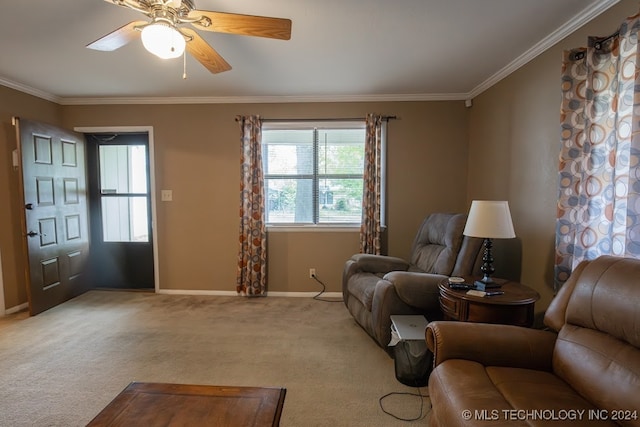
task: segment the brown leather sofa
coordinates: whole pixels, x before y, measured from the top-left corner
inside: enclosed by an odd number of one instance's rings
[[[426,331],[427,344],[434,355],[434,368],[429,379],[429,391],[432,403],[430,426],[474,426],[611,425],[640,426],[640,260],[604,256],[592,261],[585,261],[578,266],[551,303],[545,315],[545,323],[551,331],[529,329],[515,326],[456,322],[431,322]]]

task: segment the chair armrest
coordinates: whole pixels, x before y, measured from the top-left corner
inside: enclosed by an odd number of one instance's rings
[[[408,305],[424,311],[435,311],[439,310],[439,291],[438,286],[441,281],[447,278],[447,276],[436,274],[401,271],[393,271],[385,275],[384,279],[393,284],[399,299]]]
[[[356,254],[351,257],[351,261],[355,263],[354,268],[358,271],[374,273],[385,273],[396,270],[407,270],[409,267],[409,263],[401,258],[381,255],[363,254]]]
[[[485,366],[492,366],[513,367],[552,371],[552,356],[557,334],[551,332],[510,325],[447,321],[430,322],[425,332],[428,348],[434,353],[434,367],[448,359],[463,359],[475,361]]]

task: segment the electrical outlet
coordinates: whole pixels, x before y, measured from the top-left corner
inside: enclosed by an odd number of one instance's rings
[[[161,190],[161,201],[168,202],[172,201],[172,190]]]
[[[315,268],[310,268],[309,271],[309,278],[314,278],[314,277],[316,273],[316,272]]]

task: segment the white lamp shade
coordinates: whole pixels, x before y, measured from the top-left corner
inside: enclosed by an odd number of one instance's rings
[[[167,24],[161,22],[158,22],[145,26],[142,30],[141,36],[143,45],[148,51],[161,58],[166,59],[175,58],[181,56],[185,49],[186,43],[184,37],[174,28]]]
[[[463,234],[470,237],[489,238],[515,238],[515,234],[509,208],[507,201],[482,201],[476,200],[472,202]]]

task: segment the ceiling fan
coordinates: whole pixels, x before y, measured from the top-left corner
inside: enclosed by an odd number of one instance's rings
[[[145,48],[150,52],[162,58],[175,58],[181,56],[185,50],[190,54],[212,73],[218,73],[232,69],[230,65],[194,30],[183,25],[188,24],[199,30],[289,40],[291,35],[291,20],[287,19],[200,10],[195,9],[194,0],[104,0],[110,3],[135,10],[147,16],[151,21],[133,21],[87,45],[87,48],[104,51],[113,51],[140,37]]]

